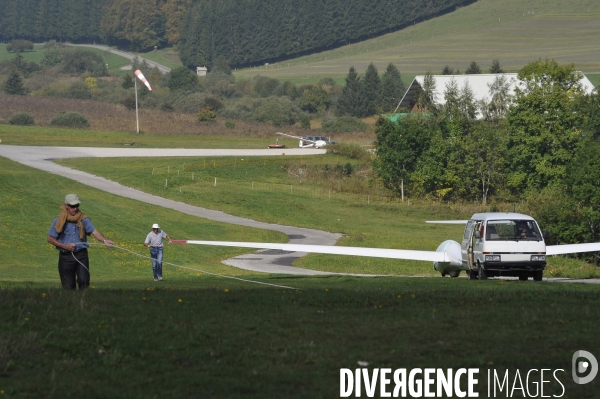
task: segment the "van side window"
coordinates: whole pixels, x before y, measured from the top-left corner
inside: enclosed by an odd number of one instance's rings
[[[471,237],[473,229],[474,221],[472,221],[472,220],[468,222],[465,229],[463,239],[468,239]]]
[[[485,228],[484,227],[484,223],[481,221],[477,221],[475,225],[475,231],[473,234],[475,237],[475,233],[478,232],[480,233],[480,239],[484,237]]]

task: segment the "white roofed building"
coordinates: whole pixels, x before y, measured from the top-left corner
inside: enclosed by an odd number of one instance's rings
[[[478,103],[482,100],[490,103],[492,96],[490,88],[499,77],[503,76],[508,87],[509,95],[513,96],[516,88],[519,82],[517,73],[505,73],[501,74],[479,74],[457,75],[432,75],[435,83],[435,89],[433,92],[433,102],[440,107],[446,103],[445,94],[446,88],[454,82],[459,90],[468,85],[472,93],[474,101]],[[396,109],[407,109],[413,111],[417,93],[423,88],[425,75],[417,75],[402,98]],[[591,94],[595,89],[594,85],[582,73],[582,78],[580,82],[586,94]],[[478,117],[482,117],[479,112]]]

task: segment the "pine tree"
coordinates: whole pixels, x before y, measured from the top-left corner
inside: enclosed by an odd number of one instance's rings
[[[477,107],[474,94],[467,80],[465,80],[464,84],[460,92],[460,110],[464,116],[470,119],[475,119],[477,112]]]
[[[445,103],[440,107],[442,112],[444,113],[446,117],[451,117],[458,112],[459,108],[460,91],[457,83],[454,77],[452,77],[445,87],[444,93],[444,97]]]
[[[377,113],[377,108],[381,106],[381,79],[379,78],[378,71],[372,62],[368,67],[361,85],[361,111],[359,116],[362,117],[373,115]]]
[[[450,65],[445,65],[441,73],[441,75],[453,75],[455,74],[454,69],[449,66]]]
[[[15,70],[13,70],[5,84],[4,88],[4,92],[11,95],[26,95],[26,90],[24,86],[23,81],[19,73]]]
[[[354,67],[350,67],[348,75],[345,79],[346,83],[338,100],[338,113],[342,115],[346,114],[354,116],[358,116],[360,112],[360,98],[361,84],[360,79]]]
[[[492,60],[492,64],[490,67],[490,73],[495,74],[505,73],[504,72],[504,71],[500,65],[499,61],[498,59],[494,59]]]
[[[18,50],[12,62],[13,66],[13,69],[20,73],[20,74],[25,75],[27,74],[27,63],[24,59],[22,55]]]
[[[401,78],[399,70],[391,63],[387,66],[386,70],[382,76],[382,84],[381,105],[383,112],[393,112],[406,92],[405,86]]]
[[[473,60],[470,64],[469,68],[465,71],[465,74],[481,74],[482,72],[480,66],[474,61]]]
[[[436,81],[434,77],[428,70],[424,76],[422,87],[420,86],[417,91],[417,95],[415,97],[415,104],[417,108],[420,112],[430,112],[435,113],[437,112],[436,95]]]

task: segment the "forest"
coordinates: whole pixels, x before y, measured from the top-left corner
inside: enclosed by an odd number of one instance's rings
[[[374,2],[366,0],[311,0],[300,2],[289,0],[263,0],[257,5],[256,1],[242,0],[208,0],[193,4],[181,29],[180,44],[180,57],[183,63],[189,67],[203,65],[210,67],[217,56],[224,56],[232,67],[243,67],[278,61],[337,47],[374,37],[400,29],[416,22],[436,16],[472,2],[463,0],[383,0]]]
[[[474,0],[383,0],[375,2],[364,0],[309,0],[301,2],[289,0],[47,0],[1,0],[0,5],[0,42],[9,42],[16,39],[44,42],[51,40],[78,43],[103,43],[134,51],[144,51],[167,46],[177,46],[183,64],[191,68],[202,64],[211,69],[217,58],[224,57],[230,67],[257,65],[333,48],[385,34],[453,10],[457,7],[469,4]]]

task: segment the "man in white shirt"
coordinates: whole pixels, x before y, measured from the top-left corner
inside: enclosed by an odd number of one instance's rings
[[[162,281],[162,269],[163,247],[163,239],[167,238],[168,243],[172,243],[171,237],[165,232],[160,229],[159,225],[155,223],[152,227],[152,231],[148,233],[143,245],[150,248],[150,253],[152,260],[152,265],[154,276],[154,281]]]

